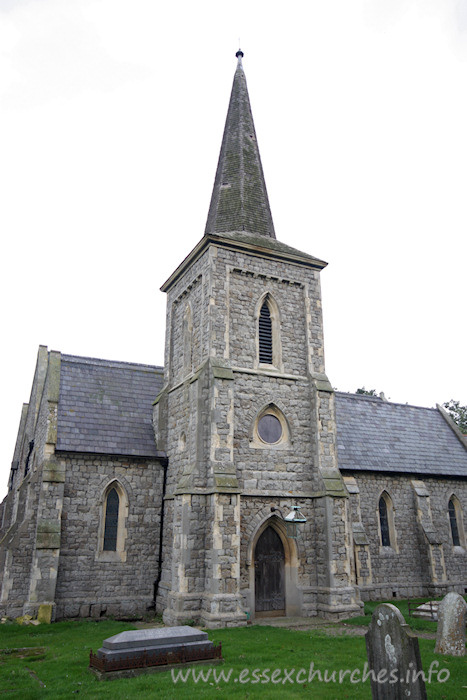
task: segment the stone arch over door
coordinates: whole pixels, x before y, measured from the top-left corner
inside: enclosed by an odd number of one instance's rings
[[[297,549],[295,541],[287,537],[285,527],[281,520],[275,516],[270,516],[259,526],[250,541],[248,548],[248,558],[250,575],[249,584],[248,605],[251,617],[278,616],[278,615],[295,616],[300,615],[299,593],[297,584],[298,578],[298,562]],[[265,576],[270,576],[272,580],[268,582],[260,579]],[[266,556],[269,548],[270,557]],[[282,596],[283,602],[279,605]]]

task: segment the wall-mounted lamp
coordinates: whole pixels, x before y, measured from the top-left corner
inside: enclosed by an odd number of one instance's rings
[[[290,513],[284,517],[280,509],[275,507],[271,507],[271,513],[276,511],[280,513],[281,517],[285,524],[286,528],[287,536],[294,539],[298,538],[300,531],[300,526],[304,525],[308,521],[300,512],[301,508],[300,506],[292,506],[292,509]]]

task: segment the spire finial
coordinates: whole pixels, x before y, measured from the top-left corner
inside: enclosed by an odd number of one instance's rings
[[[240,49],[236,52],[236,56],[238,60],[238,65],[242,66],[242,59],[244,55],[243,51]]]

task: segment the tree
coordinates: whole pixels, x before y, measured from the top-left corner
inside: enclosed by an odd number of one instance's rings
[[[452,419],[457,425],[462,433],[467,433],[467,405],[461,406],[459,401],[451,400],[449,402],[445,402],[443,406],[446,410]]]

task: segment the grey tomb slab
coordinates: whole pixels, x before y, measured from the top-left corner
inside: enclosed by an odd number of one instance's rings
[[[110,650],[114,650],[124,648],[155,647],[171,645],[179,643],[183,644],[208,640],[208,635],[207,633],[188,626],[176,626],[174,627],[126,631],[113,636],[103,641],[103,647]]]
[[[175,627],[126,631],[104,640],[101,648],[97,651],[97,656],[108,660],[133,659],[138,657],[145,653],[149,655],[154,654],[179,653],[182,649],[189,651],[205,652],[213,648],[213,644],[208,638],[208,634],[188,626],[177,626]]]

